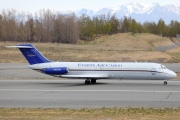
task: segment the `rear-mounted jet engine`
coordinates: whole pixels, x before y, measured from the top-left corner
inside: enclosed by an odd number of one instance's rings
[[[65,74],[69,72],[69,71],[67,67],[58,67],[56,68],[46,68],[42,70],[43,73],[53,75]]]

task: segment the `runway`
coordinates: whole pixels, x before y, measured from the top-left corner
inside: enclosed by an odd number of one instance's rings
[[[27,68],[27,64],[5,64],[1,63],[0,66],[0,108],[76,108],[74,109],[83,108],[91,108],[114,107],[134,107],[157,108],[176,108],[180,107],[180,81],[174,80],[168,81],[168,85],[164,86],[163,81],[146,81],[144,80],[140,81],[132,80],[128,81],[124,80],[98,80],[96,85],[84,85],[84,80],[76,79],[77,80],[67,79],[58,79],[38,73]],[[169,66],[177,72],[179,72],[180,70],[179,64],[169,64]]]
[[[21,80],[0,80],[0,107],[7,108],[91,108],[114,107],[130,107],[165,108],[176,108],[180,107],[180,81],[169,81],[167,86],[163,85],[162,81],[115,81],[99,80],[96,85],[84,85],[84,81],[80,80]]]

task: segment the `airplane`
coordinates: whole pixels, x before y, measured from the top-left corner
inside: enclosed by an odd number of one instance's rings
[[[164,65],[156,63],[149,63],[143,62],[145,63],[133,62],[55,62],[50,60],[45,57],[31,44],[18,44],[20,45],[12,46],[7,46],[5,47],[12,48],[19,48],[19,49],[22,53],[29,63],[29,68],[51,76],[64,78],[79,79],[85,79],[85,83],[86,85],[91,84],[96,84],[96,80],[102,79],[106,79],[135,80],[164,80],[164,85],[167,85],[167,81],[176,77],[176,73],[166,68]]]

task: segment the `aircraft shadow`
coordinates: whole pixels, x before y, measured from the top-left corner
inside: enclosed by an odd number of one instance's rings
[[[61,83],[62,82],[57,83],[51,83],[47,82],[49,83],[35,83],[33,84],[45,85],[49,85],[57,87],[66,87],[70,86],[68,87],[75,86],[88,86],[86,87],[91,86],[105,85],[110,84],[108,83],[104,83],[100,82],[102,83],[91,84],[87,85],[82,82],[83,83],[72,83],[74,82],[70,83],[69,82],[67,83],[63,83],[65,82]]]
[[[164,86],[163,81],[159,82],[154,82],[138,81],[134,82],[133,80],[133,82],[125,81],[113,82],[115,81],[109,82],[111,81],[98,81],[96,82],[98,83],[94,84],[85,85],[84,81],[80,82],[82,81],[75,81],[77,82],[71,81],[46,81],[48,82],[44,81],[43,82],[39,82],[31,83],[32,84],[48,86],[59,87],[65,87],[80,86],[87,86],[85,87],[92,86],[100,86],[98,85],[104,86],[102,85],[107,86],[107,85],[110,86],[114,86],[118,87],[116,86],[123,87],[139,87],[137,86],[142,87],[167,87],[180,86],[180,83],[178,82],[173,82],[169,81],[167,85],[165,85]]]

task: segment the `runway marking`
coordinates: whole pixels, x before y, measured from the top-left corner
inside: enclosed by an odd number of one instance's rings
[[[140,90],[52,90],[54,89],[49,90],[45,90],[31,89],[0,89],[0,91],[8,91],[23,92],[21,91],[26,92],[133,92],[148,93],[180,93],[180,91],[154,91]]]

